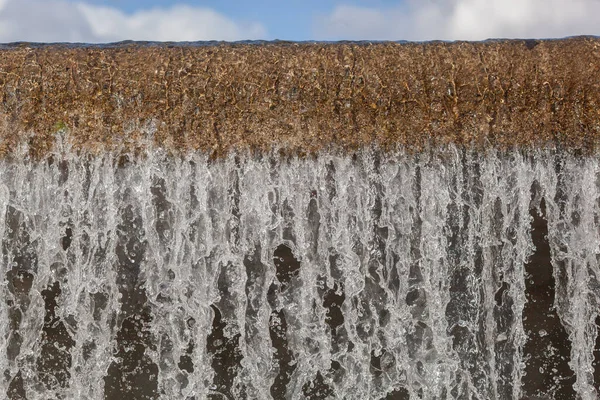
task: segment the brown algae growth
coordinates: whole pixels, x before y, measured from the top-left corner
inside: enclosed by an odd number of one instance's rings
[[[0,153],[6,156],[25,143],[33,156],[44,156],[53,146],[56,131],[67,131],[75,150],[96,151],[138,148],[152,142],[173,152],[200,150],[218,156],[231,150],[280,148],[295,152],[313,152],[329,145],[349,150],[372,144],[386,148],[401,146],[414,148],[449,143],[504,147],[557,144],[566,147],[595,149],[600,133],[600,38],[580,37],[560,40],[499,40],[479,42],[373,43],[298,43],[276,42],[254,43],[171,44],[121,43],[107,46],[14,44],[0,47],[0,80],[2,100],[0,104]]]

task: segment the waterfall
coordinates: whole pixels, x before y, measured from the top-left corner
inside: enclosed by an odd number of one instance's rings
[[[600,388],[600,168],[598,156],[546,149],[482,152],[452,146],[418,152],[361,150],[354,153],[327,151],[308,156],[230,154],[215,160],[200,152],[174,156],[154,147],[135,157],[111,152],[94,156],[63,149],[41,160],[18,156],[0,161],[0,229],[3,277],[0,334],[1,391],[10,399],[422,399],[596,399]]]

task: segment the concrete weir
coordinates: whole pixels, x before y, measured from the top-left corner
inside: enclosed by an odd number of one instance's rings
[[[368,42],[312,43],[265,42],[257,43],[120,43],[109,45],[41,45],[22,43],[0,47],[1,124],[0,149],[5,155],[25,140],[34,154],[41,155],[51,148],[57,128],[67,128],[76,149],[136,147],[152,127],[152,142],[174,151],[199,150],[222,155],[233,149],[267,149],[273,146],[296,152],[312,152],[333,144],[347,150],[375,144],[385,148],[412,147],[449,143],[507,147],[556,143],[592,149],[600,136],[600,38],[577,37],[561,40],[494,40],[479,42],[372,43]]]
[[[600,38],[580,37],[559,40],[491,40],[483,42],[372,43],[368,42],[308,43],[268,42],[210,43],[121,43],[105,45],[55,45],[19,43],[0,47],[0,399],[188,399],[344,399],[348,400],[447,399],[598,399],[600,388]]]

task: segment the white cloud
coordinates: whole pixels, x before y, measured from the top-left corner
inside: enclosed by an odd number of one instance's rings
[[[129,39],[134,40],[176,41],[217,40],[265,39],[266,32],[262,25],[255,23],[243,24],[232,20],[210,9],[200,8],[182,5],[176,5],[169,9],[155,9],[140,11],[132,15],[127,15],[113,8],[92,6],[84,3],[79,3],[78,8],[86,18],[95,34],[103,38],[115,40]]]
[[[211,9],[179,5],[168,8],[158,8],[138,11],[132,14],[126,14],[116,8],[91,5],[81,2],[73,2],[62,0],[0,0],[0,42],[28,41],[39,42],[85,42],[89,43],[110,42],[125,40],[178,41],[265,39],[266,29],[260,23],[247,23],[235,21]]]
[[[314,28],[315,36],[321,39],[412,40],[480,40],[490,38],[554,38],[577,35],[600,35],[600,0],[408,0],[404,3],[390,8],[371,8],[342,5],[337,6],[331,14],[316,19]]]

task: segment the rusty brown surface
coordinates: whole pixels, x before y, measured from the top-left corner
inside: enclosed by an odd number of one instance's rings
[[[232,149],[267,149],[276,147],[292,151],[310,152],[331,145],[349,150],[372,143],[387,148],[399,146],[417,147],[449,142],[498,147],[555,144],[579,148],[596,148],[600,133],[600,38],[583,37],[560,40],[538,41],[435,42],[421,43],[308,43],[218,44],[206,46],[126,43],[113,46],[13,45],[0,48],[0,153],[7,156],[21,143],[27,143],[33,155],[45,155],[54,144],[56,131],[65,127],[76,150],[131,149],[152,141],[172,151],[203,150],[218,156]],[[157,127],[153,135],[147,135],[149,125]]]

